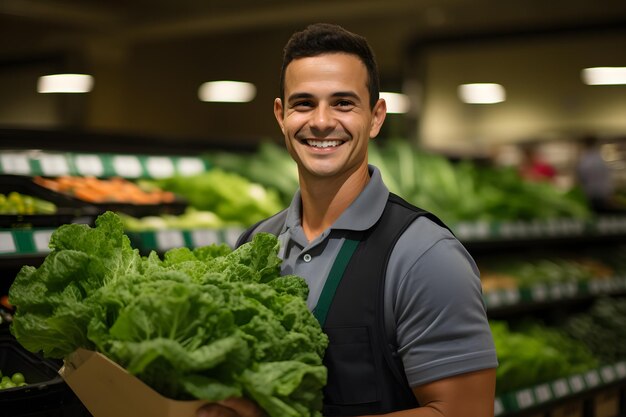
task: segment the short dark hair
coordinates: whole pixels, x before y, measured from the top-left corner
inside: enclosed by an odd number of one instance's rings
[[[379,74],[374,54],[367,41],[364,37],[349,31],[338,25],[323,23],[311,24],[302,31],[294,33],[284,47],[280,81],[280,97],[284,100],[285,86],[285,75],[287,66],[295,59],[317,56],[330,53],[344,53],[356,55],[365,65],[368,75],[368,89],[370,97],[370,107],[373,108],[379,98]]]

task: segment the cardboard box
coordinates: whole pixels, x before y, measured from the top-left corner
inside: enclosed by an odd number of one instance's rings
[[[103,355],[95,352],[79,348],[68,357],[59,372],[66,382],[89,411],[95,417],[135,417],[139,416],[162,417],[195,417],[196,410],[207,402],[198,400],[190,401],[178,401],[166,398],[129,373],[123,368]]]

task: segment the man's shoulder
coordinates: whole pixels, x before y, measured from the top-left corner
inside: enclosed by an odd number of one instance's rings
[[[406,215],[410,215],[415,218],[412,223],[422,219],[419,223],[425,225],[429,223],[437,230],[444,231],[444,230],[452,234],[450,228],[435,214],[429,211],[414,205],[396,194],[390,193],[388,199],[388,204],[394,205],[404,211]],[[423,220],[428,218],[429,222]]]

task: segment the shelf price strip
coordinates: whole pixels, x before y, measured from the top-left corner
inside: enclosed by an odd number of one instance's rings
[[[626,289],[626,277],[611,277],[613,278],[591,280],[587,282],[565,282],[548,285],[544,284],[536,284],[531,287],[527,287],[516,289],[496,290],[485,292],[483,297],[487,306],[491,308],[495,308],[515,305],[521,303],[540,303],[553,300],[563,300],[574,298],[579,295],[591,294],[594,295],[616,293]]]
[[[626,380],[626,360],[612,365],[606,365],[597,369],[592,369],[581,374],[577,374],[561,378],[554,381],[508,393],[496,398],[495,411],[495,415],[499,415],[526,409],[548,403],[554,399],[561,399],[573,395],[578,394],[590,389],[613,383],[616,381]]]
[[[17,249],[12,233],[9,231],[0,232],[0,254],[15,253]]]
[[[163,178],[178,175],[188,176],[200,173],[210,168],[209,162],[202,158],[189,156],[162,156],[111,154],[92,154],[29,151],[0,153],[0,173],[14,175],[40,175],[52,177],[66,175],[72,175],[106,177],[118,176],[126,178]]]
[[[216,244],[220,244],[224,243],[233,248],[239,236],[243,230],[242,228],[229,228],[225,229],[206,229],[180,230],[172,229],[156,231],[132,232],[127,233],[133,245],[141,251],[146,252],[153,250],[164,252],[170,249],[181,247],[194,248]]]
[[[49,241],[54,229],[38,229],[34,230],[6,230],[0,232],[0,255],[15,255],[38,254],[45,254],[50,252]]]

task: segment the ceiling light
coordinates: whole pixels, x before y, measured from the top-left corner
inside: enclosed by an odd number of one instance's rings
[[[588,85],[621,85],[626,84],[626,67],[595,67],[583,69],[581,75],[584,83]]]
[[[252,83],[233,81],[214,81],[202,83],[198,91],[199,100],[207,102],[249,102],[253,100],[256,94],[256,87]]]
[[[410,105],[410,101],[408,96],[404,94],[399,93],[385,92],[380,92],[380,98],[384,99],[386,103],[387,113],[402,114],[408,112]]]
[[[54,74],[39,77],[37,87],[37,91],[40,93],[86,93],[92,91],[94,80],[91,75],[83,74]]]
[[[470,104],[491,104],[505,101],[506,94],[503,85],[492,83],[473,83],[471,84],[463,84],[458,87],[458,95],[463,102]]]

